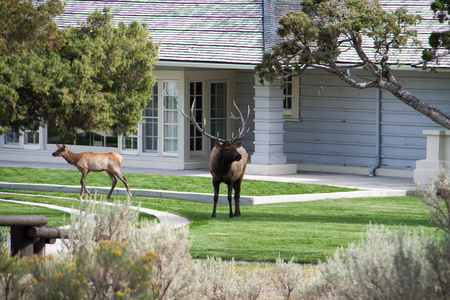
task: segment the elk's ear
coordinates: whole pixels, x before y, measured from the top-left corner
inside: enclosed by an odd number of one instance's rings
[[[56,144],[57,148],[62,147],[58,144]]]
[[[63,143],[63,148],[66,149],[65,143],[64,145]]]
[[[243,142],[239,142],[235,144],[237,148],[238,148],[242,147],[244,143]]]
[[[219,149],[221,149],[223,145],[223,142],[216,142],[214,146],[215,147]]]

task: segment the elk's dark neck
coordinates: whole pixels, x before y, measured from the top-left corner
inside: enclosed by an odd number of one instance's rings
[[[215,166],[218,173],[223,175],[227,173],[230,170],[232,161],[231,163],[222,158],[220,154],[220,153],[216,156],[215,161]]]

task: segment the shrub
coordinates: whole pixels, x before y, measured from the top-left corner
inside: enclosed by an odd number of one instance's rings
[[[124,297],[128,299],[153,299],[155,293],[153,289],[153,269],[155,254],[151,252],[139,255],[130,250],[126,242],[115,241],[102,241],[95,248],[95,254],[91,257],[86,256],[85,253],[77,252],[74,257],[61,259],[38,259],[31,265],[33,298],[38,299],[111,299]]]
[[[201,292],[201,286],[199,282],[200,265],[191,259],[189,252],[188,228],[173,229],[167,224],[158,224],[154,222],[143,222],[138,231],[138,211],[130,208],[130,202],[127,198],[124,204],[116,202],[112,207],[103,201],[97,202],[91,198],[80,205],[80,214],[72,214],[69,232],[70,240],[65,241],[66,249],[59,257],[48,259],[38,259],[30,267],[33,284],[32,288],[35,299],[114,299],[118,298],[139,299],[197,299]]]
[[[70,222],[69,239],[62,240],[69,254],[75,254],[75,252],[88,252],[92,254],[94,250],[94,246],[100,241],[105,240],[118,240],[123,241],[134,235],[138,225],[139,211],[131,208],[131,202],[128,196],[124,203],[116,202],[112,205],[107,202],[104,197],[98,202],[91,196],[88,200],[80,201],[79,213],[75,214],[71,214]]]
[[[291,299],[294,293],[298,291],[301,287],[302,281],[302,267],[294,262],[294,257],[287,263],[279,257],[276,261],[275,270],[276,277],[274,278],[277,288],[285,299]]]
[[[317,280],[304,291],[305,298],[318,299],[329,299],[333,298],[346,299],[450,299],[448,289],[450,277],[449,269],[450,257],[449,253],[450,241],[448,237],[441,243],[430,237],[425,237],[422,232],[412,233],[405,229],[390,231],[383,227],[379,228],[377,226],[369,228],[366,240],[362,240],[359,245],[352,244],[345,250],[340,248],[333,257],[318,267],[319,273]]]
[[[154,289],[156,292],[155,299],[197,299],[201,292],[199,278],[201,272],[199,262],[193,261],[189,252],[191,243],[188,238],[188,227],[183,227],[176,229],[172,229],[167,223],[143,222],[139,231],[134,237],[130,239],[130,247],[135,249],[139,253],[150,251],[156,254],[154,261]]]
[[[203,288],[203,292],[207,299],[221,300],[244,299],[253,300],[258,298],[261,290],[261,281],[257,279],[252,273],[239,275],[236,272],[234,260],[230,262],[225,262],[220,258],[212,258],[208,257],[206,261],[203,265],[203,272],[202,276]]]
[[[27,294],[28,290],[27,283],[27,276],[26,276],[28,269],[27,261],[19,258],[20,256],[10,257],[10,253],[9,248],[4,246],[0,245],[0,298],[5,300],[14,299],[18,299],[25,298]]]
[[[442,230],[450,235],[450,179],[448,175],[445,170],[441,169],[438,174],[438,178],[433,181],[431,180],[429,185],[427,189],[419,189],[418,194],[421,199],[427,206],[431,217],[431,221],[438,229]]]

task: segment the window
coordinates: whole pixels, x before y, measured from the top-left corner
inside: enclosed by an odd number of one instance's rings
[[[19,145],[19,136],[20,136],[18,131],[15,131],[10,128],[7,131],[4,136],[4,141],[5,145]]]
[[[137,131],[135,131],[129,136],[128,137],[122,136],[122,150],[138,150],[138,135]]]
[[[56,144],[79,145],[88,146],[105,147],[109,147],[118,148],[118,137],[114,134],[112,130],[88,131],[79,131],[76,135],[74,140],[70,140],[64,139],[58,134],[55,126],[49,125],[47,132],[48,139],[48,143]]]
[[[284,85],[283,90],[284,100],[283,98],[284,118],[287,120],[299,120],[300,118],[299,112],[300,102],[300,76],[289,76],[284,80],[283,85]]]
[[[292,76],[290,76],[284,80],[284,86],[283,93],[284,97],[283,104],[283,108],[288,111],[292,110]]]
[[[143,152],[157,152],[158,148],[158,100],[159,102],[158,93],[158,81],[153,88],[153,96],[152,101],[149,102],[144,110],[143,115],[144,124],[143,125]]]
[[[202,114],[203,110],[203,82],[190,82],[190,109],[195,99],[194,117],[197,121],[202,128],[202,122],[203,118]],[[202,133],[198,130],[192,122],[190,122],[190,151],[202,151]]]
[[[177,155],[178,149],[178,82],[171,82],[167,81],[163,83],[163,126],[164,130],[163,137],[163,152],[170,155]]]
[[[226,87],[226,83],[210,83],[211,120],[211,124],[210,133],[215,136],[225,139],[226,137]],[[214,145],[215,141],[211,139],[211,149]]]
[[[16,131],[10,128],[6,132],[3,137],[3,146],[8,147],[14,148],[29,149],[40,149],[40,136],[42,129],[40,129],[37,131],[25,130],[27,131]],[[0,146],[2,145],[2,141],[0,141]]]

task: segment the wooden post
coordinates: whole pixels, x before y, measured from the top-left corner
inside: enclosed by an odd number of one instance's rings
[[[32,257],[35,251],[34,246],[37,241],[33,237],[29,237],[28,233],[28,229],[33,226],[44,226],[49,222],[45,216],[23,215],[11,215],[9,216],[0,216],[0,226],[11,226],[11,255],[13,256],[19,254],[23,257],[23,256],[27,256]],[[40,247],[42,251],[42,245],[39,245],[38,248]]]

